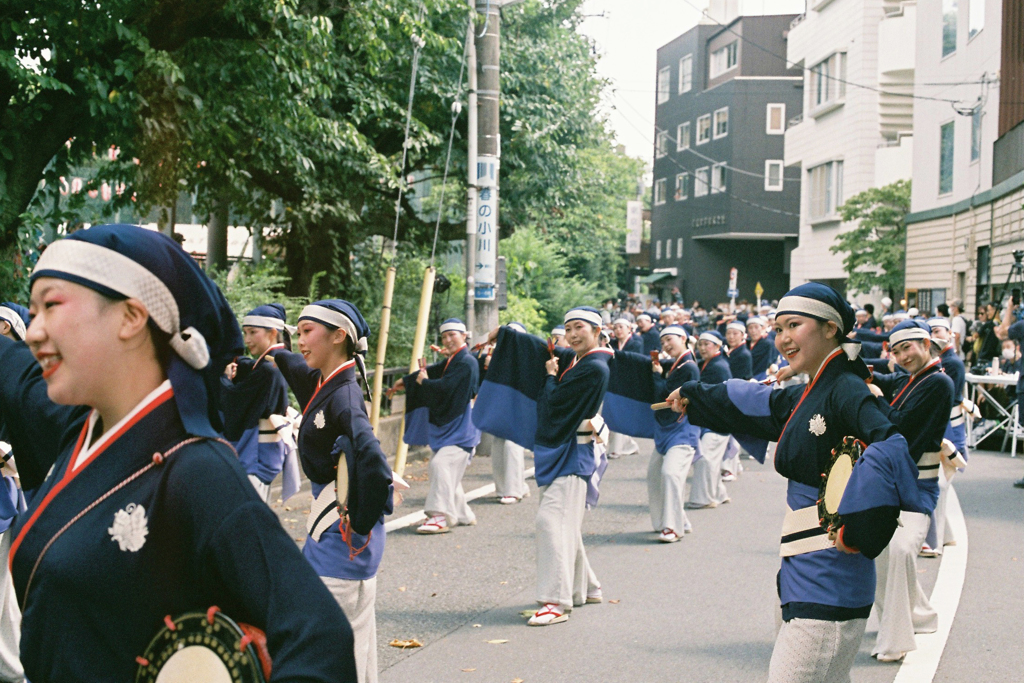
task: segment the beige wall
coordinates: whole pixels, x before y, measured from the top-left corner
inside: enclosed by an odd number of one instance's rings
[[[976,289],[978,282],[976,257],[978,248],[987,245],[991,246],[991,264],[989,282],[999,294],[1013,263],[1012,250],[1024,248],[1024,188],[1020,188],[991,202],[954,215],[907,225],[906,289],[943,288],[947,289],[947,300],[960,295],[957,290],[960,272],[964,273],[965,290],[963,296],[967,313],[973,316],[976,305]]]

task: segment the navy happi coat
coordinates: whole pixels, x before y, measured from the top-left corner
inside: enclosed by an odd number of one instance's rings
[[[135,679],[136,660],[163,625],[165,616],[206,610],[215,604],[233,619],[264,629],[274,668],[274,681],[356,681],[352,632],[342,612],[267,505],[259,499],[229,445],[209,439],[172,449],[191,437],[183,428],[169,381],[144,400],[124,422],[94,443],[93,452],[77,470],[71,467],[86,441],[95,416],[86,424],[76,444],[60,457],[30,506],[15,524],[10,560],[15,590],[23,611],[21,655],[27,677],[35,683],[92,681],[118,683]],[[76,515],[84,512],[78,521],[59,533]]]
[[[339,460],[344,452],[349,472],[348,520],[352,530],[351,547],[343,538],[339,524],[333,525],[321,535],[318,542],[308,535],[302,552],[320,576],[363,581],[375,576],[384,552],[385,540],[384,516],[392,511],[392,471],[371,428],[360,388],[356,379],[355,361],[347,361],[322,382],[320,371],[308,367],[302,356],[282,349],[271,352],[278,367],[304,408],[298,438],[298,446],[303,472],[311,480],[314,499],[336,480]],[[362,552],[354,554],[353,549],[364,547]]]

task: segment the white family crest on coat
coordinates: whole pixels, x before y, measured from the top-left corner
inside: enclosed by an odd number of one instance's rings
[[[314,424],[317,429],[323,429],[326,423],[323,410],[321,410],[314,416]]]
[[[820,414],[816,414],[809,420],[809,431],[816,436],[820,436],[824,434],[826,430],[826,424],[824,418]]]
[[[117,542],[121,551],[135,552],[142,548],[148,534],[147,518],[143,506],[132,503],[115,513],[113,524],[108,530],[113,541]]]

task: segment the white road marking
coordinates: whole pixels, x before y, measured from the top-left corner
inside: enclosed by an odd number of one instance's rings
[[[421,510],[390,521],[385,524],[385,531],[390,532],[416,524],[421,521],[426,519],[426,514],[424,510]],[[492,483],[466,493],[466,498],[467,502],[477,499],[495,492],[497,487]],[[534,468],[528,468],[524,474],[526,478],[532,477],[534,473]]]
[[[964,515],[954,488],[949,487],[947,509],[949,513],[947,523],[951,526],[957,545],[944,547],[936,581],[930,598],[932,606],[938,613],[938,630],[931,634],[919,634],[915,636],[918,649],[907,654],[895,678],[893,683],[931,683],[938,667],[960,600],[965,577],[968,554],[968,536]]]

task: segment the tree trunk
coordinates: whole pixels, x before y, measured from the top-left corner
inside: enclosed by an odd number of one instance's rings
[[[207,273],[216,270],[223,270],[227,268],[227,241],[229,216],[228,212],[229,204],[222,196],[213,201],[213,207],[208,222],[208,231],[206,265]]]

